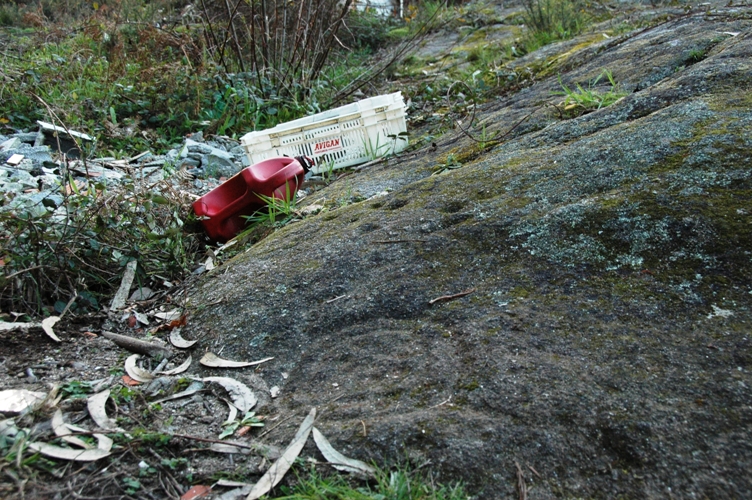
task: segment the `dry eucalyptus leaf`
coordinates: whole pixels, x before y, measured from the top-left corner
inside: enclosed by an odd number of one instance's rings
[[[256,500],[268,492],[279,483],[300,453],[307,440],[313,426],[317,409],[313,408],[309,414],[304,420],[293,439],[281,456],[267,471],[254,486],[246,498],[246,500]]]
[[[54,332],[52,327],[59,321],[60,321],[60,317],[56,316],[51,316],[44,319],[41,324],[42,328],[46,334],[56,342],[61,342]]]
[[[151,381],[155,377],[151,373],[138,367],[136,363],[140,356],[139,354],[135,354],[126,359],[125,365],[125,369],[128,375],[135,380],[139,382],[147,382]]]
[[[229,401],[223,398],[221,399],[227,404],[229,408],[229,412],[227,420],[225,422],[226,424],[230,424],[234,422],[237,418],[238,408]]]
[[[189,355],[186,361],[179,366],[173,369],[165,371],[159,372],[159,373],[170,376],[179,374],[184,372],[189,369],[192,363],[192,356]]]
[[[167,312],[163,312],[155,313],[154,316],[158,319],[165,321],[171,321],[180,319],[182,315],[180,309],[174,309]]]
[[[110,309],[114,311],[120,309],[124,306],[134,279],[138,261],[132,260],[127,263],[121,282],[120,286],[111,303]]]
[[[330,463],[337,469],[343,471],[350,472],[372,476],[375,474],[375,469],[364,462],[359,460],[350,458],[343,455],[335,449],[332,446],[326,438],[318,429],[314,427],[313,432],[314,441],[324,457]]]
[[[195,394],[204,390],[205,389],[192,389],[179,392],[152,402],[154,404],[160,403],[181,398],[190,396]]]
[[[40,392],[34,392],[23,389],[10,389],[8,390],[0,391],[0,413],[11,415],[20,413],[28,407],[36,404],[42,401],[46,398],[47,394]]]
[[[210,352],[208,352],[201,358],[200,363],[205,366],[216,368],[237,368],[257,365],[275,358],[269,357],[258,361],[246,362],[232,361],[221,358]]]
[[[217,486],[228,487],[238,488],[246,486],[250,486],[248,483],[223,479],[219,479],[216,483]]]
[[[116,429],[117,426],[114,420],[108,417],[105,407],[107,401],[110,395],[110,389],[98,393],[91,396],[87,399],[87,408],[92,419],[101,429]]]
[[[98,445],[97,448],[106,452],[110,452],[114,443],[112,439],[105,435],[101,434],[94,434],[98,441]]]
[[[217,443],[212,443],[209,449],[216,452],[220,453],[235,454],[249,454],[250,450],[247,448],[242,448],[231,444]]]
[[[186,340],[182,338],[180,328],[174,328],[170,334],[170,341],[174,346],[178,348],[185,349],[189,348],[198,342],[198,340]]]
[[[239,410],[245,414],[247,412],[257,403],[257,399],[254,393],[244,384],[232,378],[226,377],[205,377],[202,382],[214,382],[220,384],[227,390],[231,397],[233,403]]]
[[[58,408],[51,419],[51,426],[55,435],[62,438],[67,443],[78,446],[85,449],[90,449],[94,447],[79,438],[71,435],[71,430],[64,422],[62,411]]]
[[[110,455],[110,451],[97,448],[82,450],[63,448],[45,443],[33,442],[28,445],[29,449],[40,453],[48,457],[81,462],[86,462],[95,461]]]

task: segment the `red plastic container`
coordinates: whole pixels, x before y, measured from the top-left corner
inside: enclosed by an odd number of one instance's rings
[[[211,239],[222,242],[229,240],[247,227],[247,220],[242,216],[248,216],[265,207],[266,203],[258,196],[259,194],[285,200],[294,195],[302,184],[306,173],[310,167],[310,160],[304,157],[293,158],[287,157],[280,157],[266,160],[246,168],[194,202],[193,207],[197,216],[203,216],[202,224]]]

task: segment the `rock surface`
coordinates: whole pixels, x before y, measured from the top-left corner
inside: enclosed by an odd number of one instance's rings
[[[471,133],[505,134],[502,142],[481,144],[460,133],[440,141],[436,146],[357,172],[306,199],[331,209],[280,230],[204,278],[192,295],[190,333],[203,336],[208,349],[238,360],[275,356],[256,371],[281,391],[265,408],[302,416],[315,405],[320,413],[316,424],[343,453],[366,461],[430,463],[439,481],[462,480],[478,498],[515,498],[516,462],[522,467],[531,498],[752,498],[752,344],[749,331],[752,312],[752,8],[720,7],[704,11],[664,11],[666,21],[607,38],[597,31],[549,47],[516,62],[540,76],[535,84],[480,108]],[[586,85],[608,69],[629,95],[610,106],[570,120],[560,113],[560,83]],[[449,163],[449,157],[463,166],[432,177],[436,166]],[[354,194],[362,201],[339,207],[337,201]],[[451,300],[429,301],[464,291],[472,293]]]

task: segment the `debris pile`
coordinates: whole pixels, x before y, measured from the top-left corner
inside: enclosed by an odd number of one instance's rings
[[[238,142],[226,137],[213,137],[206,141],[200,131],[163,155],[156,155],[147,151],[130,158],[104,157],[84,160],[79,158],[80,153],[70,154],[75,148],[70,148],[58,155],[62,138],[77,145],[86,142],[93,142],[89,136],[57,127],[53,136],[46,132],[53,126],[40,121],[39,131],[14,133],[8,136],[0,135],[0,196],[4,199],[1,204],[6,209],[16,210],[24,208],[33,216],[58,207],[64,202],[60,187],[67,182],[75,182],[79,188],[84,188],[91,180],[109,186],[117,185],[127,178],[148,186],[171,177],[183,187],[188,187],[194,195],[200,196],[219,184],[219,180],[233,175],[249,164],[242,146]],[[178,171],[181,175],[169,176]],[[62,158],[55,162],[54,157]]]

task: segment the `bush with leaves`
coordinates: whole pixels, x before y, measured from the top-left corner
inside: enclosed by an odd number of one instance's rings
[[[202,249],[199,237],[184,230],[185,219],[192,217],[185,202],[166,180],[148,190],[132,180],[114,189],[102,183],[94,183],[82,188],[72,177],[68,177],[66,184],[60,187],[60,206],[51,196],[34,198],[9,195],[0,209],[0,239],[3,243],[0,258],[3,262],[0,278],[0,309],[38,314],[53,307],[59,312],[72,297],[77,297],[73,307],[91,310],[99,308],[102,300],[111,298],[120,283],[124,268],[131,259],[138,262],[137,278],[143,283],[158,275],[163,279],[179,280],[189,271],[197,252]]]

